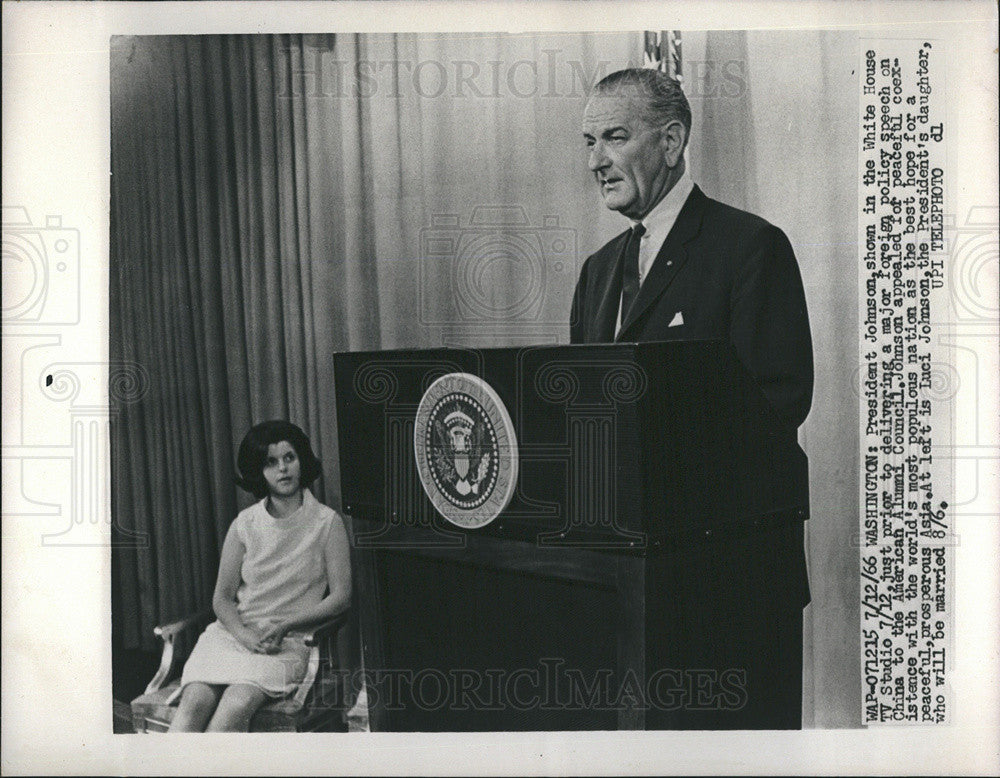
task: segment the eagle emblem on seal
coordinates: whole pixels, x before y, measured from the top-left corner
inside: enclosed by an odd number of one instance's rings
[[[490,523],[504,510],[513,495],[517,479],[518,449],[512,421],[498,394],[482,379],[468,373],[451,373],[436,380],[424,393],[415,416],[414,449],[419,477],[426,494],[440,514],[450,522],[466,529],[475,529]]]
[[[480,484],[489,471],[492,459],[489,447],[485,445],[485,431],[482,423],[477,424],[469,415],[459,408],[456,401],[456,407],[444,416],[443,420],[435,419],[433,423],[434,439],[431,449],[434,466],[441,478],[461,496],[479,495]]]

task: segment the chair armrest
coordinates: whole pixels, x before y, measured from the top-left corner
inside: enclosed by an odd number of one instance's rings
[[[209,608],[174,622],[154,627],[154,634],[163,639],[163,645],[160,663],[154,676],[146,687],[145,694],[151,694],[159,691],[169,679],[174,660],[174,642],[176,637],[188,630],[196,627],[208,620],[213,613]]]
[[[174,622],[154,627],[154,634],[162,638],[165,643],[171,641],[175,636],[208,620],[215,614],[211,609],[204,609]]]
[[[335,635],[347,621],[348,610],[310,628],[305,637],[304,641],[307,646],[315,646],[320,644],[324,640]]]
[[[313,687],[320,669],[322,646],[328,640],[335,637],[341,628],[346,624],[349,611],[345,611],[325,621],[315,625],[305,633],[304,642],[306,646],[310,647],[310,654],[307,667],[307,671],[293,698],[294,702],[300,706],[304,705]]]

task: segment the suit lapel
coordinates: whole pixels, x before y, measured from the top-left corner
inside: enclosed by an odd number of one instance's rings
[[[649,274],[643,282],[633,305],[620,330],[617,341],[628,341],[629,331],[637,321],[661,295],[670,284],[688,259],[685,245],[698,234],[707,201],[707,197],[701,192],[699,186],[695,185],[650,268]]]
[[[612,252],[613,260],[611,266],[611,271],[606,278],[604,286],[599,292],[600,296],[596,315],[594,321],[595,330],[592,334],[592,342],[610,342],[614,340],[615,329],[620,305],[622,282],[622,266],[624,246],[630,231],[626,231],[612,242],[607,249],[608,253]]]

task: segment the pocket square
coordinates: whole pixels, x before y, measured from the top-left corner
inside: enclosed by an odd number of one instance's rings
[[[671,327],[683,325],[684,323],[682,312],[677,312],[667,327]]]

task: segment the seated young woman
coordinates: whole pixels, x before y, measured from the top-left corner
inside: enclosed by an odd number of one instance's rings
[[[205,629],[185,665],[181,682],[181,698],[169,731],[247,731],[254,712],[270,698],[285,696],[295,689],[305,674],[309,651],[302,629],[328,620],[349,607],[351,592],[349,545],[343,521],[334,510],[318,502],[307,487],[320,475],[320,465],[303,430],[287,421],[276,420],[254,425],[241,443],[238,454],[239,485],[261,499],[240,513],[229,528],[223,547],[212,605],[217,619]]]

